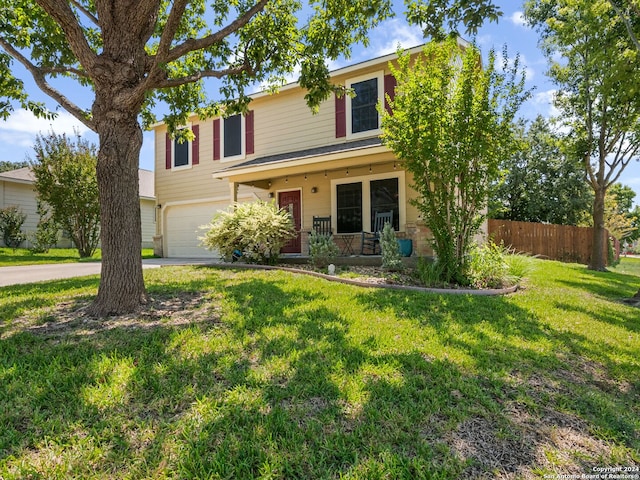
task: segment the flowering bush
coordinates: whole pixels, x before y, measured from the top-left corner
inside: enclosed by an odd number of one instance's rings
[[[202,245],[211,250],[217,250],[221,256],[228,259],[232,258],[236,250],[240,251],[244,259],[249,262],[267,264],[272,264],[276,262],[281,248],[291,239],[297,235],[289,212],[279,208],[272,202],[259,201],[247,203],[237,203],[228,210],[219,212],[213,219],[211,224],[201,227],[206,233],[200,238]]]

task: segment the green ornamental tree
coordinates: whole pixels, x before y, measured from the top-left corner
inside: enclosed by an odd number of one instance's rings
[[[618,179],[626,167],[640,152],[640,50],[636,49],[624,20],[608,0],[529,0],[525,6],[525,15],[529,22],[538,28],[542,35],[541,44],[550,64],[549,75],[559,88],[555,103],[560,112],[560,117],[570,132],[567,140],[576,158],[581,160],[589,183],[594,192],[593,215],[594,236],[589,268],[595,270],[605,270],[606,264],[605,198],[607,191]]]
[[[479,52],[474,46],[467,46],[463,52],[454,39],[443,43],[431,43],[424,47],[422,56],[413,61],[407,54],[400,53],[397,67],[390,67],[398,82],[395,99],[391,102],[393,116],[382,110],[383,142],[392,149],[413,176],[414,186],[419,195],[415,202],[433,236],[433,245],[443,282],[467,283],[466,273],[469,248],[481,225],[492,182],[497,178],[500,160],[510,155],[513,147],[513,120],[520,105],[529,95],[524,88],[524,77],[517,59],[510,67],[505,55],[502,73],[497,71],[495,64],[495,54],[491,51],[486,68],[481,65]]]
[[[35,146],[35,160],[31,166],[35,176],[35,184],[41,217],[47,218],[69,233],[78,251],[81,258],[91,257],[95,251],[100,239],[100,206],[98,198],[98,188],[95,169],[97,161],[95,147],[78,135],[74,141],[65,135],[50,134],[46,135],[37,135]],[[138,251],[141,245],[137,245]]]

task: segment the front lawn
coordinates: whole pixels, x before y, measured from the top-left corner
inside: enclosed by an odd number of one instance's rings
[[[97,277],[0,288],[0,412],[0,478],[217,478],[240,479],[269,478],[330,478],[373,479],[541,478],[553,474],[592,474],[595,467],[640,465],[640,311],[619,301],[639,290],[640,278],[631,274],[590,272],[581,266],[532,259],[533,270],[523,290],[505,297],[443,295],[353,287],[307,276],[275,271],[224,270],[207,267],[174,267],[144,271],[153,302],[147,312],[98,321],[83,317],[82,308],[97,291]],[[619,269],[637,271],[640,260],[624,258]]]
[[[101,250],[98,248],[92,257],[84,259],[80,259],[77,249],[51,249],[46,253],[33,253],[27,249],[13,249],[4,247],[0,247],[0,267],[11,266],[63,263],[101,261]],[[142,249],[142,258],[154,258],[153,249]]]

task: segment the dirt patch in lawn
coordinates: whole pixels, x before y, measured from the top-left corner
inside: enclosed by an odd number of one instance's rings
[[[19,332],[28,332],[55,338],[70,335],[89,335],[114,329],[150,329],[159,327],[182,326],[202,323],[219,322],[219,302],[211,301],[209,293],[182,293],[174,296],[157,296],[150,299],[148,304],[139,312],[103,318],[98,318],[88,315],[87,309],[90,304],[90,299],[79,299],[63,302],[52,308],[29,312],[16,318],[0,337],[6,337]]]

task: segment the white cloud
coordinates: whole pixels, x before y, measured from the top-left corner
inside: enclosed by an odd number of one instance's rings
[[[493,36],[486,34],[482,35],[478,35],[475,39],[475,43],[478,45],[477,46],[484,50],[488,50],[494,46],[494,40]]]
[[[399,47],[406,49],[423,44],[425,41],[422,30],[418,27],[408,25],[405,21],[398,19],[392,19],[382,23],[371,35],[372,40],[371,46],[375,51],[374,55],[364,52],[370,58],[395,53]]]
[[[526,21],[524,17],[524,15],[522,11],[515,11],[509,18],[510,21],[517,26],[526,27]]]
[[[29,111],[22,109],[18,109],[5,121],[0,121],[0,158],[15,161],[22,160],[33,155],[32,149],[37,134],[41,133],[46,135],[52,131],[58,134],[75,135],[75,131],[92,141],[97,140],[96,135],[66,111],[59,112],[55,119],[51,120],[37,118]]]
[[[0,122],[0,135],[10,138],[11,134],[19,137],[27,135],[33,137],[39,133],[47,133],[53,130],[57,134],[73,134],[76,130],[81,134],[86,133],[89,129],[67,112],[59,112],[55,119],[51,120],[36,117],[30,112],[24,109],[18,109],[4,122]]]
[[[558,116],[559,110],[555,107],[554,102],[557,91],[558,90],[552,89],[541,92],[535,93],[532,99],[532,103],[538,107],[543,115],[547,117],[553,117]]]

